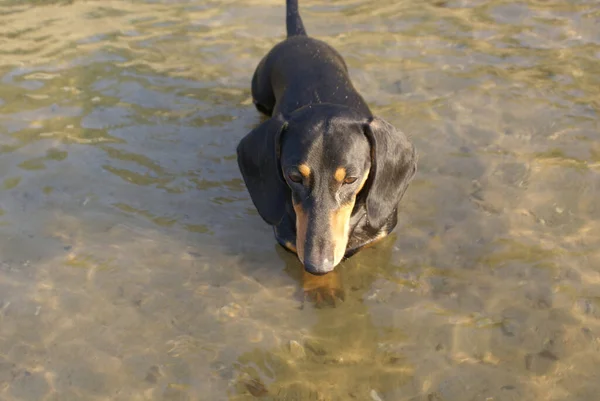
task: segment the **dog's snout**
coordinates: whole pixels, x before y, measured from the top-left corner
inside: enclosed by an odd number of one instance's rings
[[[309,273],[316,274],[324,274],[333,270],[335,266],[333,255],[333,250],[331,245],[326,239],[312,237],[308,242],[305,252],[304,264],[305,268]]]
[[[327,251],[327,245],[325,240],[323,239],[317,239],[314,244],[310,247],[310,251],[318,254],[319,255],[324,255]]]

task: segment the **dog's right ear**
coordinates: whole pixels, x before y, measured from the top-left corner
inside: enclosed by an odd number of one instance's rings
[[[280,139],[287,126],[285,119],[279,114],[256,127],[241,140],[237,147],[237,157],[238,165],[253,203],[263,220],[271,225],[277,225],[284,216],[289,189],[285,182],[280,169]]]

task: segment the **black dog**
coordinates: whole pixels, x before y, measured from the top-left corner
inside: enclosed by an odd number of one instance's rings
[[[275,237],[284,248],[296,253],[308,272],[319,275],[329,272],[345,257],[349,257],[365,246],[388,235],[397,225],[397,206],[416,172],[417,158],[415,149],[406,136],[381,118],[374,117],[364,100],[351,83],[345,61],[334,49],[325,43],[307,36],[299,13],[297,0],[287,0],[287,38],[278,44],[260,61],[252,80],[252,97],[257,110],[272,117],[261,124],[241,140],[237,148],[238,164],[251,198],[261,217],[274,228]]]

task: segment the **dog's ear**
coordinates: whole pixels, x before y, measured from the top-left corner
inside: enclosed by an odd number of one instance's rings
[[[264,221],[271,225],[277,225],[284,215],[289,189],[285,183],[280,168],[280,140],[282,132],[286,129],[287,123],[281,115],[276,115],[258,126],[245,136],[237,146],[237,157],[238,165],[253,203]]]
[[[371,168],[366,187],[366,205],[368,222],[370,226],[377,229],[382,227],[385,222],[396,209],[408,186],[416,173],[417,165],[417,154],[415,148],[403,133],[381,118],[375,117],[368,121],[364,128],[365,133],[370,143],[371,149]]]

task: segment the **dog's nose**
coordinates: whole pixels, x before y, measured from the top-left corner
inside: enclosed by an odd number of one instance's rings
[[[316,263],[309,261],[305,260],[304,265],[306,271],[314,275],[323,275],[330,272],[334,270],[333,262],[328,259],[325,259],[319,262],[321,263]]]

